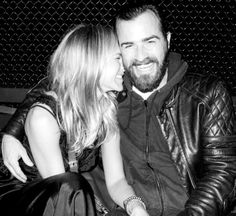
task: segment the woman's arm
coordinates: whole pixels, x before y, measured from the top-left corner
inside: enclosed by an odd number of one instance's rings
[[[128,209],[129,214],[133,216],[148,216],[148,213],[146,212],[144,203],[136,197],[135,193],[131,186],[127,182],[124,174],[123,165],[122,159],[120,151],[120,139],[118,135],[114,136],[110,142],[104,143],[102,146],[102,157],[105,176],[106,183],[109,193],[112,198],[117,204],[123,208]],[[124,202],[126,202],[128,206],[124,206]]]
[[[24,135],[24,127],[26,116],[31,106],[36,102],[38,97],[43,94],[47,91],[49,90],[48,78],[46,77],[45,77],[38,82],[26,95],[26,96],[15,112],[1,132],[2,134],[6,134],[11,135],[17,139],[18,139],[21,143]]]
[[[28,138],[31,150],[37,167],[40,173],[43,178],[47,178],[47,177],[65,172],[63,161],[59,144],[60,134],[60,130],[57,122],[55,118],[51,113],[44,109],[38,106],[36,106],[30,110],[27,116],[25,124],[25,131]],[[45,105],[41,105],[49,109],[51,109]]]
[[[48,81],[47,77],[39,81],[39,83],[28,92],[24,100],[19,106],[14,114],[9,121],[6,126],[1,132],[3,134],[1,146],[3,160],[5,165],[9,170],[11,174],[21,181],[25,182],[27,178],[20,168],[18,160],[21,158],[28,166],[34,166],[27,154],[24,148],[21,143],[22,139],[25,134],[24,127],[26,116],[30,108],[35,102],[39,96],[48,90]]]

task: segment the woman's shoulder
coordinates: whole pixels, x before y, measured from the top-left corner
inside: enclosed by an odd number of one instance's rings
[[[46,129],[50,130],[52,128],[57,128],[57,124],[58,125],[54,114],[51,108],[46,104],[40,103],[36,103],[29,111],[27,116],[25,126],[29,128],[34,129],[34,128],[38,130]]]
[[[36,102],[32,105],[27,115],[25,126],[26,130],[27,128],[41,130],[46,129],[50,130],[55,128],[58,129],[58,125],[56,115],[56,103],[55,98],[50,95],[43,95],[38,98],[37,98]]]
[[[56,114],[56,106],[57,102],[56,101],[57,97],[55,93],[52,91],[48,91],[50,92],[45,92],[45,93],[40,95],[36,100],[35,104],[33,104],[31,108],[33,108],[37,106],[40,107],[40,106],[50,112],[54,114],[55,116]]]

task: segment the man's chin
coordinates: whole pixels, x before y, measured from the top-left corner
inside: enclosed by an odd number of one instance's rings
[[[151,87],[147,87],[136,85],[134,85],[138,90],[144,93],[150,92],[154,90],[156,88]]]
[[[164,74],[164,72],[162,75],[162,72],[158,78],[156,77],[145,77],[147,78],[143,77],[144,78],[138,77],[133,77],[131,78],[132,80],[133,85],[140,91],[144,93],[152,91],[157,88],[160,84],[163,78]]]
[[[156,83],[150,82],[152,83],[142,83],[136,81],[138,80],[133,80],[133,85],[140,91],[144,93],[149,92],[155,89],[156,88],[158,87],[154,84]]]

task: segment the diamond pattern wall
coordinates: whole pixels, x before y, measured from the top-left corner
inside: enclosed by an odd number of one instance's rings
[[[50,0],[3,0],[0,4],[1,20],[0,33],[0,87],[16,87],[29,88],[34,85],[47,74],[46,69],[50,55],[56,47],[61,37],[67,29],[78,23],[88,23],[110,25],[114,16],[116,9],[128,0],[64,0],[60,1]],[[171,50],[181,53],[190,66],[191,71],[203,73],[211,73],[225,79],[232,93],[236,96],[235,51],[236,32],[235,25],[235,0],[155,0],[156,4],[162,9],[166,18],[166,23],[172,35],[171,46]]]

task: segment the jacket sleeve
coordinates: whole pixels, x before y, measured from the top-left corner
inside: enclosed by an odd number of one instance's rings
[[[13,115],[10,119],[6,126],[5,126],[1,132],[3,134],[8,134],[13,136],[19,140],[20,141],[22,141],[24,134],[24,125],[27,113],[32,104],[36,101],[37,97],[41,95],[44,91],[48,89],[48,81],[47,77],[45,77],[34,87],[28,92],[25,98],[21,104],[19,106]]]
[[[234,129],[235,119],[235,115],[232,100],[223,82],[218,81],[210,90],[208,90],[207,96],[203,102],[204,106],[204,112],[202,120],[201,145],[203,148],[203,156],[202,161],[203,172],[200,179],[196,182],[196,187],[191,194],[189,200],[187,201],[184,215],[193,216],[206,216],[210,215],[219,216],[225,216],[229,213],[232,203],[235,198],[236,188],[235,189],[236,166],[236,137]]]

